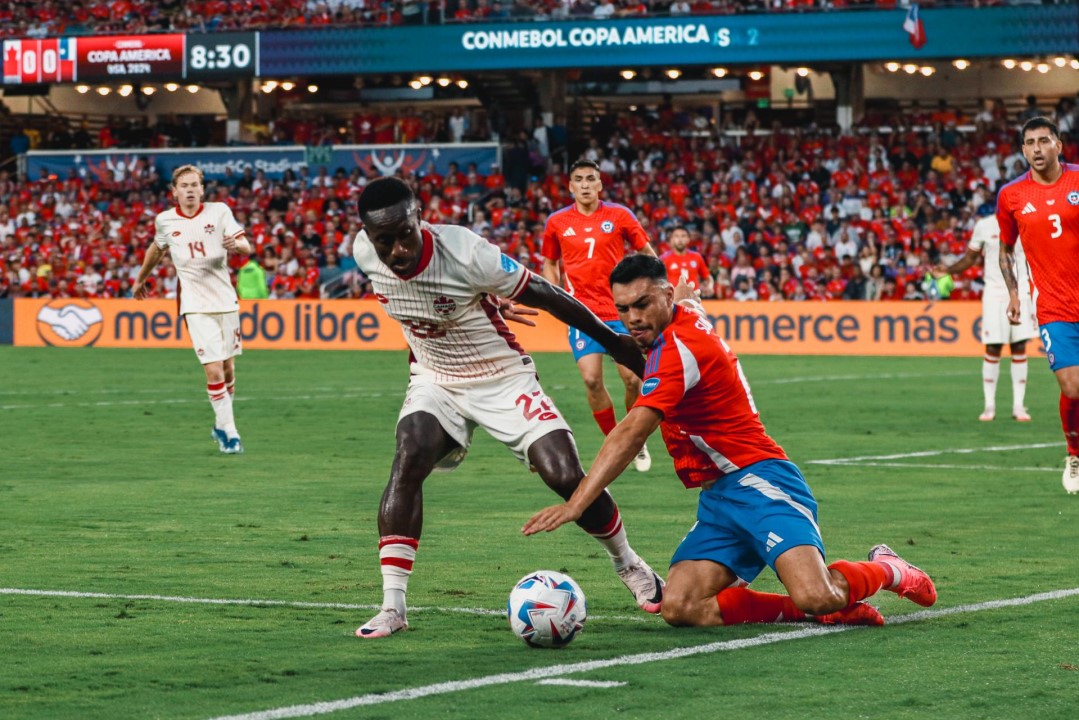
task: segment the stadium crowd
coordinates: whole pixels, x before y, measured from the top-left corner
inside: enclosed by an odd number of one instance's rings
[[[734,133],[729,116],[714,126],[697,114],[666,111],[621,114],[598,127],[583,155],[598,162],[604,174],[605,198],[631,207],[662,253],[672,228],[684,225],[691,233],[691,247],[707,260],[719,297],[746,300],[922,299],[922,279],[932,266],[962,256],[975,219],[992,210],[996,189],[1026,168],[1015,137],[1016,122],[997,101],[971,119],[945,105],[899,117],[869,118],[870,127],[842,136],[815,127],[758,129],[750,110]],[[21,179],[0,171],[0,296],[126,297],[153,232],[153,216],[171,204],[167,181],[149,161],[143,159],[102,177],[56,176]],[[229,203],[255,246],[271,298],[363,297],[371,291],[351,259],[350,242],[359,228],[355,202],[370,178],[357,168],[302,170],[275,180],[252,170],[208,183],[206,198]],[[547,214],[570,203],[564,158],[553,159],[546,126],[531,133],[518,131],[503,148],[503,167],[451,167],[443,176],[432,170],[408,176],[422,201],[425,221],[464,224],[536,270],[542,265],[539,248]],[[974,266],[959,279],[952,297],[978,298],[981,269]],[[168,298],[176,293],[175,271],[166,260],[154,280],[153,293]],[[1057,107],[1057,119],[1065,130],[1075,129],[1075,105],[1067,100]],[[1065,158],[1076,158],[1074,133],[1066,135]],[[1027,112],[1042,112],[1033,98]]]
[[[0,4],[0,37],[47,37],[83,34],[134,34],[177,31],[204,32],[232,30],[276,29],[469,22],[586,18],[638,17],[653,15],[686,15],[805,11],[862,8],[891,8],[906,4],[896,0],[586,0],[88,0],[69,2],[54,0],[11,0]],[[1003,4],[1021,0],[923,0],[923,6],[977,6]]]

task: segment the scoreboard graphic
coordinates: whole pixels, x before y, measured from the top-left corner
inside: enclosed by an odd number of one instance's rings
[[[76,38],[5,40],[3,46],[3,84],[36,84],[70,82],[76,81]]]
[[[43,39],[8,39],[3,41],[3,85],[19,85],[104,81],[179,79],[183,80],[225,76],[258,76],[259,33],[253,32],[234,32],[209,35],[164,34],[158,35],[74,37]]]

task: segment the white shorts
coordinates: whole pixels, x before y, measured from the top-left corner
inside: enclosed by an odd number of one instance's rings
[[[1008,321],[1007,314],[1008,299],[983,298],[983,311],[981,327],[982,340],[984,345],[1007,344],[1026,341],[1037,336],[1037,327],[1034,319],[1031,303],[1025,298],[1021,299],[1020,316],[1021,322],[1017,325],[1013,325]]]
[[[517,373],[485,382],[456,385],[437,384],[431,376],[419,374],[411,376],[405,399],[399,415],[399,420],[415,412],[425,412],[434,416],[442,427],[461,447],[440,460],[436,469],[452,470],[463,460],[470,445],[474,429],[478,426],[508,447],[521,462],[528,465],[527,455],[531,444],[551,432],[570,429],[551,399],[545,395],[534,373]]]
[[[232,312],[208,314],[198,313],[190,313],[184,316],[193,347],[200,362],[204,365],[213,362],[220,362],[242,354],[242,341],[238,312]]]

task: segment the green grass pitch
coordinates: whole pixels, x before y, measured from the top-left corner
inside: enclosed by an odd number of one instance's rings
[[[1079,498],[1065,495],[1059,483],[1064,451],[1057,410],[1058,389],[1043,359],[1032,359],[1027,397],[1033,423],[1011,422],[1008,362],[1003,362],[996,422],[981,423],[980,359],[747,357],[742,360],[767,429],[803,469],[821,505],[821,527],[830,558],[861,559],[872,544],[885,541],[935,576],[941,600],[927,612],[886,592],[875,599],[890,625],[815,634],[807,624],[679,630],[637,610],[597,544],[573,528],[527,539],[518,530],[530,514],[556,498],[482,431],[459,471],[432,476],[425,488],[425,528],[410,589],[410,630],[384,641],[362,641],[351,636],[381,599],[375,514],[392,458],[395,420],[408,375],[401,353],[250,352],[240,358],[236,412],[247,453],[222,457],[209,437],[213,416],[191,351],[0,348],[0,717],[16,719],[281,717],[384,718],[677,718],[681,717],[846,718],[1074,718],[1079,699]],[[656,437],[650,474],[629,471],[612,486],[634,547],[659,570],[694,519],[696,493],[682,489]],[[532,651],[513,637],[500,613],[512,584],[527,571],[562,569],[582,584],[591,615],[582,634],[563,651]],[[574,427],[586,466],[601,444],[569,355],[537,355],[542,383]],[[767,570],[755,586],[775,592],[780,585]]]

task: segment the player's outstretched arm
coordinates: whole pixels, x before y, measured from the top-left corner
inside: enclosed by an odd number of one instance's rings
[[[946,275],[954,275],[962,272],[980,262],[981,258],[981,252],[968,248],[963,257],[953,264],[947,267],[939,266],[935,268],[932,273],[935,277],[940,277]]]
[[[635,406],[607,437],[589,471],[567,502],[546,508],[535,514],[522,528],[522,532],[526,535],[553,531],[565,523],[575,521],[626,468],[636,456],[647,439],[658,426],[662,418],[659,412],[652,408]]]
[[[145,298],[147,294],[147,290],[145,284],[150,274],[164,256],[165,250],[158,246],[156,242],[152,242],[147,250],[144,260],[132,289],[133,297],[140,300]]]
[[[616,333],[604,324],[594,313],[565,291],[533,273],[525,290],[514,299],[519,303],[544,310],[563,322],[576,328],[601,344],[616,362],[628,368],[639,376],[643,376],[644,364],[644,357],[635,342],[629,336]]]
[[[545,310],[567,325],[571,325],[602,345],[618,365],[623,365],[633,371],[639,378],[644,376],[644,357],[637,345],[628,335],[622,335],[603,324],[599,317],[574,297],[561,288],[551,284],[533,272],[529,283],[522,293],[514,299],[521,303]]]

